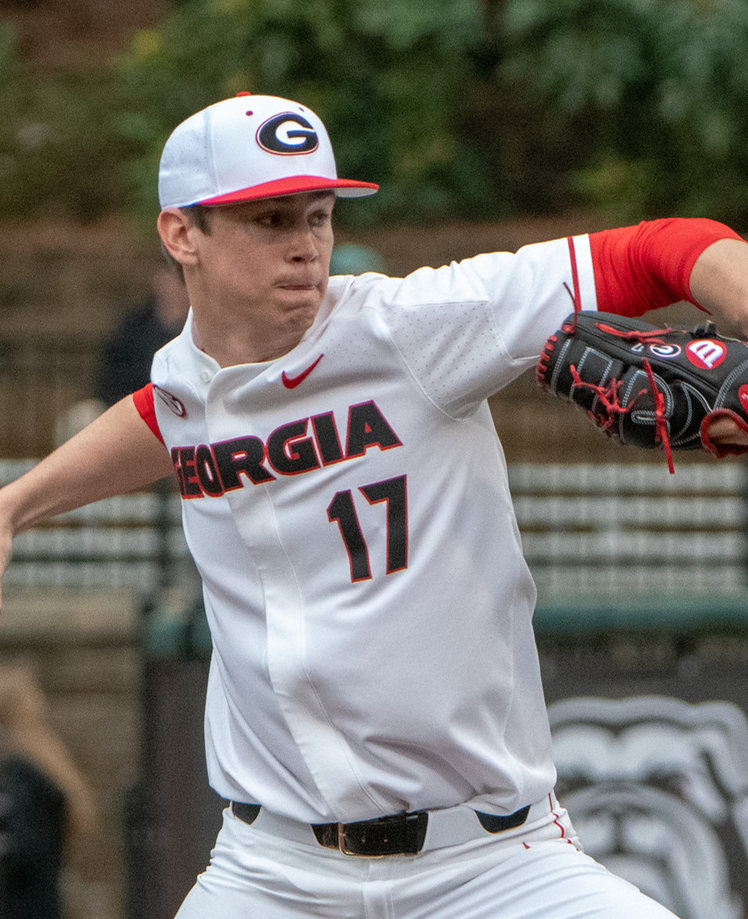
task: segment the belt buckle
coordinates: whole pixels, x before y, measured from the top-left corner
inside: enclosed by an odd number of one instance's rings
[[[385,858],[384,854],[371,855],[354,849],[349,848],[346,833],[347,828],[352,825],[349,824],[337,823],[337,848],[343,854],[349,857],[372,858]]]
[[[417,855],[421,850],[425,840],[428,818],[427,811],[418,811],[404,814],[345,824],[337,823],[337,847],[343,855],[356,857],[379,858],[390,856]]]

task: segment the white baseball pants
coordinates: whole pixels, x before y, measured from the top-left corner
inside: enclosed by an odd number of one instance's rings
[[[209,867],[199,878],[179,911],[177,919],[397,919],[636,919],[673,919],[672,913],[641,893],[637,888],[612,874],[581,851],[566,811],[552,797],[534,806],[524,826],[491,836],[483,830],[470,810],[462,807],[431,813],[424,850],[418,856],[353,857],[319,846],[308,826],[277,818],[263,811],[252,826],[242,822],[227,808]],[[450,830],[464,841],[450,845]]]

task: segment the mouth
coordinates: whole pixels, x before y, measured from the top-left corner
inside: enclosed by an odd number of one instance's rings
[[[285,278],[278,281],[277,287],[283,290],[294,292],[310,292],[318,290],[320,285],[318,280],[307,277],[296,277],[294,278]]]

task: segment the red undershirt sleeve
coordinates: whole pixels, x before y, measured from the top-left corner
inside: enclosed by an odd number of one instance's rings
[[[155,411],[153,387],[153,383],[148,383],[145,387],[133,393],[132,397],[136,408],[140,415],[157,438],[163,442],[163,438],[160,431],[156,417]]]
[[[599,310],[630,316],[634,316],[684,300],[696,304],[690,290],[690,273],[699,255],[710,245],[720,239],[728,238],[743,239],[723,223],[703,218],[669,218],[643,222],[635,226],[593,233],[589,235]]]

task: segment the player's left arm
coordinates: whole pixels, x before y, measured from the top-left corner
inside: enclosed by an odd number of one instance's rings
[[[707,310],[714,308],[717,322],[728,318],[720,307],[719,285],[726,275],[732,276],[732,284],[739,285],[741,276],[745,277],[744,261],[730,265],[730,255],[736,249],[744,253],[747,243],[732,229],[720,222],[701,218],[664,218],[626,227],[592,233],[589,237],[598,310],[633,317],[682,301],[688,301]]]
[[[680,301],[689,301],[710,313],[725,333],[748,339],[748,244],[734,231],[722,223],[706,219],[673,218],[644,222],[639,225],[590,234],[590,241],[599,310],[634,316]],[[713,443],[748,446],[748,434],[728,418],[718,418],[708,429]]]
[[[740,338],[748,340],[748,243],[740,239],[725,238],[710,244],[697,258],[691,271],[690,286],[694,300],[713,316],[718,327],[728,329]]]
[[[697,259],[691,272],[690,285],[695,300],[715,317],[718,325],[722,323],[735,330],[736,334],[748,340],[748,243],[734,239],[722,239],[708,246]],[[712,442],[719,445],[734,444],[748,447],[748,433],[728,417],[721,417],[713,421],[709,428],[709,436]]]

